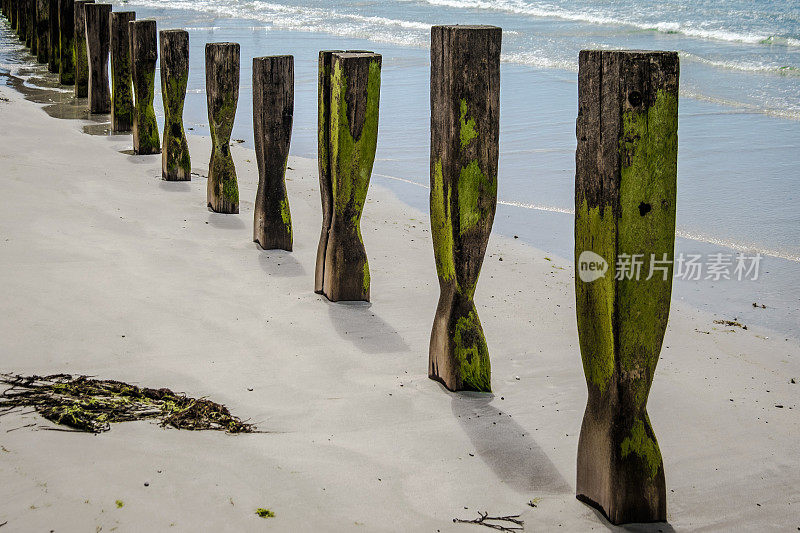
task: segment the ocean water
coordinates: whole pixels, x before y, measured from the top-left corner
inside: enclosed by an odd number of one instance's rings
[[[499,201],[495,232],[517,236],[555,255],[571,260],[574,193],[575,120],[577,113],[577,56],[582,48],[678,49],[681,59],[681,94],[679,127],[678,252],[703,254],[744,252],[764,254],[759,281],[679,281],[675,286],[675,297],[726,316],[764,325],[800,337],[800,124],[800,2],[755,0],[681,1],[603,0],[581,1],[491,0],[278,1],[208,0],[113,0],[115,10],[136,10],[138,18],[156,17],[160,29],[183,28],[190,30],[190,75],[185,120],[192,133],[207,134],[203,46],[206,42],[233,41],[241,43],[242,59],[240,101],[233,136],[252,146],[251,57],[286,53],[295,55],[295,114],[291,153],[316,158],[316,98],[317,52],[322,49],[370,49],[383,54],[380,131],[373,181],[392,188],[402,200],[427,212],[429,172],[429,32],[432,24],[493,24],[503,27]],[[765,303],[768,310],[752,307],[752,302]]]

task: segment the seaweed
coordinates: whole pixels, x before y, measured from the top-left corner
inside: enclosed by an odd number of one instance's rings
[[[156,389],[141,387],[114,380],[99,380],[84,376],[75,377],[68,374],[57,374],[46,376],[23,376],[11,374],[0,374],[0,383],[9,386],[0,396],[0,417],[23,408],[32,408],[47,420],[78,430],[97,434],[109,430],[112,423],[146,420],[159,420],[160,426],[191,430],[213,430],[231,433],[255,433],[255,427],[232,415],[225,406],[203,398],[193,398],[166,388]]]

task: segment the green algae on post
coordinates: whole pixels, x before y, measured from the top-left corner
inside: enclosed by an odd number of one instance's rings
[[[162,158],[162,179],[169,181],[191,181],[191,164],[189,150],[183,124],[183,113],[189,73],[189,33],[184,30],[164,30],[159,33],[161,54],[160,61],[161,90],[165,117]]]
[[[133,118],[133,149],[136,154],[143,155],[157,154],[161,152],[160,139],[153,103],[154,99],[155,73],[158,56],[157,27],[156,21],[151,19],[129,21],[132,76],[135,99]]]
[[[613,51],[581,51],[579,63],[579,111],[577,125],[575,232],[575,283],[577,322],[588,397],[579,441],[576,490],[578,498],[601,510],[613,524],[666,520],[666,486],[660,450],[646,410],[647,400],[665,333],[671,300],[677,172],[678,56],[675,52]],[[638,272],[629,268],[635,257],[640,263]]]
[[[330,164],[331,218],[324,257],[322,293],[331,301],[370,301],[370,278],[368,260],[361,233],[360,224],[373,166],[377,144],[382,56],[371,52],[332,53],[330,81],[330,124],[329,145],[327,149]]]
[[[473,299],[496,209],[499,141],[499,72],[501,29],[493,26],[434,26],[431,31],[431,113],[430,198],[431,231],[440,293],[432,330],[429,349],[429,377],[442,382],[449,390],[491,391],[491,367],[488,347]]]
[[[230,138],[237,108],[239,92],[240,48],[238,43],[207,43],[205,47],[206,87],[209,124],[212,146],[207,185],[207,205],[213,212],[235,214],[239,212],[239,193],[235,166],[230,150]]]
[[[9,386],[0,396],[0,417],[22,408],[32,408],[49,421],[81,431],[99,433],[110,430],[110,424],[141,420],[157,420],[162,427],[192,430],[213,430],[231,433],[246,433],[255,431],[255,427],[230,414],[226,407],[204,398],[193,398],[166,388],[156,389],[141,387],[114,380],[101,380],[65,374],[45,376],[24,376],[0,373],[0,383]]]
[[[62,85],[74,85],[75,81],[74,31],[74,0],[59,0],[59,30],[60,34],[59,51],[60,55],[59,64],[59,80]]]
[[[111,116],[112,132],[126,132],[132,129],[134,117],[132,72],[131,63],[130,29],[129,22],[135,20],[135,12],[112,12],[110,20],[110,52],[112,97]]]
[[[74,47],[75,69],[75,96],[78,98],[84,98],[88,96],[89,71],[88,54],[86,38],[85,11],[85,5],[91,3],[95,3],[95,0],[74,0]],[[40,2],[45,2],[48,0],[37,0]],[[41,52],[39,61],[42,62]],[[47,35],[43,38],[47,41]],[[40,43],[40,53],[42,49]]]

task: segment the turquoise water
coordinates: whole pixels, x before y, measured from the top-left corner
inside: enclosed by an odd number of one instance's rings
[[[207,134],[203,47],[206,42],[235,41],[242,45],[241,95],[233,136],[252,146],[251,57],[287,53],[295,55],[296,94],[292,154],[316,158],[316,100],[317,52],[322,49],[372,49],[384,55],[379,144],[374,174],[375,182],[391,187],[401,199],[427,212],[429,129],[429,28],[434,23],[480,23],[500,25],[504,30],[501,75],[501,145],[498,214],[494,231],[519,237],[553,254],[572,259],[577,52],[582,48],[678,49],[681,54],[681,82],[677,250],[686,254],[742,251],[765,254],[759,282],[676,282],[676,297],[719,313],[800,336],[800,156],[800,3],[755,1],[677,2],[594,1],[590,2],[499,0],[423,0],[268,3],[231,0],[188,1],[138,0],[114,3],[114,10],[136,10],[138,18],[157,17],[160,29],[185,28],[190,30],[191,66],[185,123],[196,133]],[[768,310],[752,308],[752,302],[766,303]]]

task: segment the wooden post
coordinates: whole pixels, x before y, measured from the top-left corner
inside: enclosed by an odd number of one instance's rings
[[[581,51],[579,59],[579,108],[577,121],[575,247],[576,308],[581,354],[589,393],[578,446],[577,475],[577,498],[601,510],[612,523],[666,521],[666,491],[662,457],[645,407],[665,332],[670,307],[675,229],[679,63],[677,53],[634,51]],[[596,267],[590,270],[590,264],[609,266],[604,276]]]
[[[48,19],[49,47],[48,68],[51,73],[60,73],[60,31],[58,11],[59,9],[59,0],[48,0]]]
[[[155,19],[144,19],[129,22],[130,44],[130,51],[135,99],[133,127],[133,149],[136,154],[145,155],[161,153],[159,135],[153,103],[154,98],[155,70],[158,56],[157,28]]]
[[[492,391],[489,353],[473,298],[496,210],[499,142],[499,109],[501,29],[493,26],[433,26],[431,33],[431,96],[430,201],[431,229],[437,273],[440,287],[440,296],[434,320],[429,349],[429,377],[442,383],[450,390]]]
[[[205,48],[207,105],[212,146],[207,188],[207,197],[208,207],[215,212],[234,214],[239,212],[239,193],[236,172],[229,145],[238,101],[240,69],[240,47],[238,43],[207,43]]]
[[[331,72],[332,54],[344,52],[344,50],[327,50],[319,52],[318,73],[318,165],[322,210],[322,228],[317,253],[315,273],[315,292],[323,295],[325,256],[332,217],[332,194],[330,148],[330,123],[331,111],[330,106]],[[371,51],[361,50],[349,50],[346,52],[359,53],[372,53]]]
[[[331,178],[331,220],[325,256],[323,284],[323,293],[330,301],[370,301],[370,277],[367,257],[360,230],[360,222],[373,166],[377,142],[382,55],[373,53],[345,52],[332,54],[330,94],[330,141],[328,149]]]
[[[315,293],[323,294],[325,256],[332,217],[332,204],[330,146],[330,95],[332,54],[344,51],[336,50],[334,51],[320,51],[318,67],[318,165],[320,189],[322,206],[322,226],[320,240],[318,246],[315,274]]]
[[[42,64],[49,63],[49,0],[36,0],[36,29],[37,51],[37,61]]]
[[[111,4],[84,4],[85,15],[86,37],[89,70],[88,93],[88,105],[90,113],[101,114],[109,113],[111,107],[108,71],[110,36],[109,16],[111,12]]]
[[[189,33],[183,30],[166,30],[159,32],[161,53],[160,60],[161,89],[165,118],[162,159],[162,179],[169,181],[191,181],[191,166],[189,150],[183,124],[183,112],[189,72]]]
[[[26,15],[26,46],[30,49],[30,53],[35,56],[37,53],[36,26],[36,0],[24,0]]]
[[[88,97],[89,71],[88,55],[86,33],[86,18],[85,5],[96,2],[94,0],[74,0],[74,7],[73,11],[74,23],[74,46],[75,68],[75,97],[82,98]]]
[[[292,130],[294,102],[294,65],[293,56],[273,56],[253,59],[253,118],[256,155],[259,173],[259,183],[255,203],[253,240],[264,249],[280,249],[291,251],[293,246],[291,217],[285,181],[285,176]]]
[[[24,42],[26,38],[26,32],[27,34],[26,25],[27,22],[25,0],[17,0],[17,34],[19,39]]]
[[[111,116],[112,132],[127,132],[132,130],[134,112],[133,101],[133,95],[129,22],[135,20],[136,14],[131,11],[111,12],[110,19],[110,52],[112,97]]]
[[[74,85],[75,81],[74,30],[74,0],[59,0],[60,55],[59,66],[59,71],[60,83],[64,85]]]

